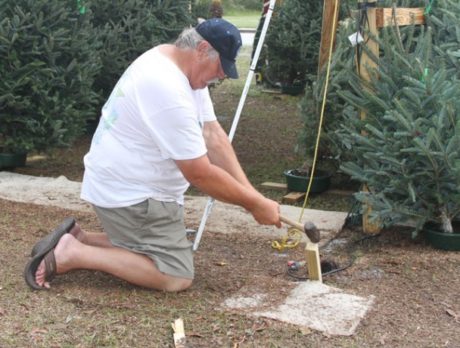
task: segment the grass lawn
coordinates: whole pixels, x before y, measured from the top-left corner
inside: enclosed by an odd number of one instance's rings
[[[254,11],[252,12],[233,12],[226,14],[224,11],[224,19],[232,23],[239,28],[247,28],[256,29],[258,25],[260,19],[261,11]]]

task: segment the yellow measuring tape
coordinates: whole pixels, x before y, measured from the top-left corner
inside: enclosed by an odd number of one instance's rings
[[[338,1],[335,0],[335,6],[334,10],[333,21],[329,51],[328,61],[327,63],[326,74],[324,90],[322,104],[320,118],[317,135],[312,166],[310,173],[310,178],[301,212],[298,222],[301,222],[307,204],[316,166],[317,158],[322,127],[327,98],[327,94],[332,57],[334,41],[338,11]],[[272,248],[282,251],[286,248],[293,248],[299,244],[303,233],[297,229],[293,229],[298,232],[295,236],[290,231],[294,228],[289,228],[286,236],[281,239],[281,241],[272,241]],[[291,233],[294,238],[291,238]]]

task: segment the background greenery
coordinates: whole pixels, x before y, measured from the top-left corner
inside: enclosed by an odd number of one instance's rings
[[[20,0],[16,1],[0,0],[0,74],[0,152],[25,152],[69,144],[84,132],[88,121],[97,119],[100,108],[123,71],[138,55],[159,42],[167,42],[173,40],[183,28],[191,23],[188,0],[167,1],[117,0],[77,1],[67,0]]]
[[[87,118],[95,113],[95,108],[99,99],[93,88],[93,84],[101,68],[101,61],[98,53],[100,44],[92,29],[90,12],[84,16],[79,15],[74,1],[50,0],[22,0],[14,1],[0,0],[0,87],[0,152],[21,152],[69,143],[83,128]]]
[[[125,68],[140,54],[157,44],[174,40],[183,28],[195,22],[189,12],[189,0],[167,1],[117,0],[44,1],[19,0],[15,1],[1,0],[0,29],[0,70],[2,78],[0,82],[0,152],[25,152],[33,150],[41,150],[56,146],[68,145],[85,131],[92,122],[97,122],[100,109]],[[251,26],[256,20],[255,8],[261,6],[257,1],[229,1],[222,4],[231,13],[236,14],[252,9],[237,25]],[[195,1],[200,5],[208,11],[210,2]]]
[[[99,94],[103,103],[108,98],[116,82],[123,72],[132,61],[148,49],[161,43],[169,42],[175,39],[184,27],[192,23],[188,9],[188,0],[164,1],[159,2],[140,0],[118,0],[104,1],[96,0],[87,3],[88,10],[92,11],[93,17],[92,24],[102,48],[98,52],[103,66],[96,78],[94,88]]]
[[[295,85],[299,86],[299,92],[303,89],[308,75],[316,75],[321,37],[322,14],[323,4],[321,1],[316,1],[308,2],[301,0],[290,0],[283,2],[281,6],[275,7],[273,18],[268,31],[265,44],[265,48],[263,56],[264,64],[261,70],[262,78],[274,87],[276,85],[288,87]]]
[[[87,121],[96,118],[98,110],[122,72],[136,56],[157,43],[174,39],[183,27],[193,22],[188,12],[188,1],[143,2],[139,0],[121,1],[114,6],[114,1],[85,2],[85,8],[78,7],[72,2],[21,0],[13,4],[3,0],[6,11],[2,12],[0,51],[2,59],[1,104],[0,140],[5,148],[21,150],[42,150],[52,146],[70,143],[81,134]],[[235,144],[246,170],[255,184],[270,180],[283,181],[282,170],[292,168],[313,154],[313,143],[316,138],[318,115],[325,75],[315,78],[317,54],[319,47],[318,18],[299,18],[298,13],[308,12],[305,3],[292,0],[284,3],[289,5],[276,16],[268,44],[279,57],[279,68],[295,66],[295,78],[307,75],[312,83],[308,85],[301,104],[302,126],[297,113],[297,100],[253,90],[251,117],[243,118],[240,133],[242,142],[235,138]],[[355,164],[370,158],[369,154],[359,152],[355,142],[364,125],[355,125],[358,109],[363,108],[372,111],[368,99],[360,95],[353,58],[354,50],[347,41],[347,36],[354,28],[353,22],[345,21],[341,27],[332,64],[331,87],[328,96],[328,106],[321,146],[321,160],[333,158],[339,163],[351,161]],[[459,44],[458,27],[458,4],[448,0],[439,0],[434,10],[435,15],[427,15],[428,24],[434,28],[430,48],[433,52],[434,61],[443,64],[445,80],[452,79],[449,89],[455,89],[459,74],[458,51]],[[241,91],[233,92],[235,82],[226,81],[214,89],[223,92],[215,96],[217,113],[223,113],[221,122],[228,127],[236,105],[219,108],[229,101],[229,93],[238,98]],[[421,29],[408,27],[400,30],[403,50],[393,56],[404,56],[420,50]],[[381,43],[383,57],[391,57],[391,47],[398,47],[398,40],[388,43],[385,35],[396,35],[390,31],[383,31]],[[391,85],[394,91],[407,90],[403,80],[416,77],[396,72]],[[433,111],[448,114],[451,97],[446,93],[438,100],[430,99],[447,108],[433,107]],[[428,55],[414,55],[415,61],[408,59],[400,64],[415,67],[418,60],[429,61]],[[255,132],[265,134],[261,141],[252,143],[257,150],[247,151],[248,139],[254,139]],[[380,74],[385,73],[385,66],[392,72],[399,64],[383,59]],[[374,129],[381,129],[380,116],[369,113],[369,123],[375,119]],[[400,178],[377,166],[373,172],[395,179]],[[292,152],[299,134],[303,134],[296,156]],[[425,2],[404,1],[405,6],[419,6]],[[259,126],[264,123],[273,126],[277,134]],[[385,97],[391,101],[396,94],[385,89]],[[439,137],[448,139],[458,133],[439,133]],[[280,141],[280,134],[289,140],[289,146]],[[348,170],[356,178],[361,180],[364,176]],[[438,70],[434,63],[427,68],[434,72]],[[442,4],[453,4],[451,8],[442,10]],[[458,174],[453,168],[445,178]],[[372,137],[363,137],[363,142],[372,141]],[[235,2],[231,8],[237,12],[239,8]],[[318,5],[316,17],[320,17],[321,9]],[[354,134],[355,139],[347,138],[347,134]],[[280,154],[274,162],[274,153]],[[446,125],[447,130],[457,129]],[[371,177],[365,177],[365,181],[370,182]],[[385,99],[381,104],[390,105]],[[284,42],[287,46],[275,45]],[[381,86],[372,86],[376,91]],[[308,58],[302,52],[311,54]]]
[[[459,60],[460,4],[449,0],[438,0],[425,14],[426,24],[421,26],[391,27],[380,30],[378,41],[380,49],[379,57],[372,57],[379,67],[372,72],[371,81],[363,85],[356,68],[356,57],[367,49],[361,44],[360,54],[349,44],[348,35],[356,31],[356,24],[348,20],[341,23],[335,52],[332,59],[330,81],[321,144],[320,160],[334,159],[348,175],[368,185],[370,192],[357,195],[358,200],[372,204],[372,215],[388,225],[409,220],[420,230],[427,221],[441,223],[445,231],[452,230],[451,222],[459,213],[458,198],[460,154],[457,150],[459,137],[458,68]],[[300,144],[309,154],[313,151],[324,90],[325,76],[324,71],[313,84],[308,86],[301,104],[304,126]],[[423,7],[425,1],[402,1],[400,6]],[[360,111],[366,111],[366,119],[360,120]]]

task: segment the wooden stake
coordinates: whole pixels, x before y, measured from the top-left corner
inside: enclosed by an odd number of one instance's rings
[[[368,49],[375,57],[379,56],[379,43],[370,36],[377,38],[378,36],[378,32],[376,20],[376,8],[367,8],[367,15],[368,21],[366,21],[367,27],[363,34],[364,41]],[[377,68],[378,64],[363,50],[359,62],[358,71],[363,81],[367,82],[371,80],[371,72]],[[380,224],[377,222],[372,223],[369,219],[369,215],[372,211],[372,207],[364,202],[363,211],[363,232],[370,234],[377,234],[380,230]],[[366,117],[366,112],[362,109],[360,112],[360,117],[363,121]],[[369,192],[368,188],[365,184],[362,191]],[[367,0],[368,3],[375,3],[377,0]],[[359,0],[359,2],[363,2],[363,0]]]
[[[376,22],[376,8],[368,8],[367,11],[368,23],[367,31],[365,31],[363,36],[366,46],[371,53],[377,57],[379,56],[379,46],[378,42],[369,37],[368,33],[377,38],[378,36],[378,32]],[[378,63],[376,62],[363,51],[362,57],[360,58],[360,62],[359,71],[361,78],[365,81],[370,81],[371,78],[370,73],[373,70],[378,67]],[[367,3],[375,3],[377,0],[368,0]],[[361,114],[361,119],[366,117],[364,111]],[[363,3],[363,0],[358,1]]]
[[[318,244],[316,243],[307,242],[305,249],[306,262],[307,266],[308,275],[309,279],[317,281],[322,282],[322,275],[320,261]]]
[[[171,324],[172,327],[174,331],[173,338],[174,340],[174,344],[176,348],[185,348],[186,346],[186,339],[185,335],[184,324],[182,318],[180,318],[175,320],[175,322]]]
[[[335,43],[336,33],[332,30],[335,26],[337,29],[338,15],[336,19],[335,17],[336,23],[334,23],[334,15],[337,5],[337,12],[340,5],[340,0],[324,0],[323,10],[322,27],[321,40],[318,67],[318,77],[323,66],[327,61],[329,57],[331,42]],[[322,277],[318,244],[308,241],[305,248],[305,252],[308,274],[310,280],[322,282]],[[287,196],[283,196],[283,200],[287,200]]]
[[[331,40],[335,41],[335,33],[332,33],[333,24],[335,7],[336,3],[339,8],[340,6],[340,0],[324,0],[321,38],[318,66],[318,77],[320,74],[320,72],[324,64],[328,59]],[[336,23],[338,22],[338,17],[337,15]],[[336,29],[338,27],[336,24]]]

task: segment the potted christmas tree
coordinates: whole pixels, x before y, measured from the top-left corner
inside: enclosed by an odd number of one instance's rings
[[[380,43],[383,52],[368,88],[362,88],[362,83],[356,74],[350,73],[348,77],[348,89],[337,93],[349,104],[343,111],[343,125],[336,132],[344,147],[348,147],[351,160],[341,166],[342,170],[358,180],[368,185],[370,192],[357,194],[357,198],[372,205],[372,214],[386,224],[394,224],[400,222],[412,222],[416,232],[423,230],[435,247],[451,250],[460,250],[460,233],[458,220],[460,216],[460,106],[459,37],[456,33],[460,32],[460,5],[449,0],[438,0],[432,13],[426,16],[428,27],[410,28],[402,35],[391,29],[381,34]],[[358,110],[365,110],[368,116],[363,120],[359,120]]]
[[[94,32],[90,23],[90,14],[83,15],[78,12],[76,7],[70,8],[65,2],[57,0],[40,0],[34,1],[19,0],[12,2],[5,2],[2,8],[2,20],[0,24],[0,81],[0,167],[9,168],[25,164],[26,152],[34,150],[43,150],[53,146],[66,145],[82,132],[86,119],[95,113],[95,108],[98,98],[92,87],[95,74],[100,70],[100,62],[95,51],[98,46],[95,41]]]
[[[262,69],[262,79],[274,86],[280,86],[283,93],[294,95],[300,94],[305,86],[306,80],[306,74],[311,74],[316,73],[320,42],[322,10],[322,1],[316,1],[312,2],[300,0],[283,1],[275,10],[270,28],[267,34],[265,56],[265,65]]]

